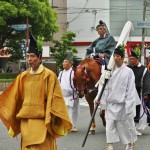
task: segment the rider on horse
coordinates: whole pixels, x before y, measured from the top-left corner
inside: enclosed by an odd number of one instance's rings
[[[102,20],[100,20],[98,26],[97,24],[96,29],[99,35],[99,37],[94,41],[92,43],[86,50],[86,57],[88,57],[98,60],[96,59],[100,60],[100,64],[101,64],[102,69],[101,73],[105,68],[106,70],[106,65],[107,65],[112,54],[116,46],[116,42],[113,36],[111,35],[110,34],[106,25]],[[105,125],[105,121],[104,117],[105,113],[104,110],[101,110],[100,113],[100,115],[103,121],[104,127]],[[94,86],[97,87],[97,84]]]
[[[84,56],[89,57],[96,59],[94,58],[105,58],[106,62],[107,65],[108,63],[108,62],[112,53],[114,50],[116,46],[116,42],[112,35],[110,35],[109,31],[108,33],[108,29],[105,23],[101,20],[100,19],[98,26],[97,24],[96,29],[99,35],[99,37],[94,41],[92,43],[86,50],[86,55]]]

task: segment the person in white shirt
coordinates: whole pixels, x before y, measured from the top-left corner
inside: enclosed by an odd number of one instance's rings
[[[77,131],[77,122],[79,110],[79,97],[78,97],[76,89],[75,89],[73,84],[74,70],[72,68],[72,63],[71,56],[68,55],[64,60],[63,63],[63,71],[60,72],[58,78],[60,82],[61,87],[63,94],[68,110],[73,126],[72,130],[70,131],[75,132]]]
[[[127,150],[133,150],[134,148],[134,144],[137,139],[136,131],[135,128],[134,119],[136,112],[136,98],[138,97],[137,92],[135,86],[135,78],[132,70],[129,68],[123,63],[125,50],[123,46],[118,46],[115,50],[113,55],[115,63],[115,67],[110,78],[102,96],[101,100],[99,101],[95,98],[95,103],[100,105],[102,109],[105,109],[106,127],[106,134],[107,146],[106,150],[113,150],[113,143],[120,141],[124,144],[127,144],[126,149]]]

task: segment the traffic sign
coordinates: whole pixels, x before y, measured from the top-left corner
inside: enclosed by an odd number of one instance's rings
[[[150,22],[142,21],[138,22],[136,22],[136,27],[139,28],[150,28]]]
[[[27,29],[27,24],[13,24],[15,25],[11,25],[10,28],[11,28],[18,31],[22,31]],[[32,26],[29,24],[28,27],[29,28]]]

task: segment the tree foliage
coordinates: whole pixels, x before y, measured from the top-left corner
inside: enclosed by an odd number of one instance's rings
[[[3,46],[11,47],[13,54],[18,54],[17,58],[21,56],[20,55],[21,47],[19,46],[22,40],[22,39],[26,39],[26,32],[24,31],[16,31],[10,27],[12,26],[10,25],[19,24],[26,24],[27,18],[28,16],[29,23],[32,27],[28,30],[31,30],[35,37],[39,36],[43,36],[45,40],[46,41],[50,41],[52,38],[53,34],[57,32],[58,30],[58,26],[56,22],[57,20],[57,13],[50,7],[49,0],[1,0],[0,3],[0,48],[5,47]]]
[[[76,34],[74,32],[68,31],[69,32],[65,32],[62,36],[60,41],[56,40],[52,40],[52,42],[54,46],[52,47],[51,48],[51,52],[53,53],[55,61],[56,61],[57,65],[60,69],[63,69],[62,64],[64,59],[68,54],[70,51],[72,55],[72,57],[75,57],[75,54],[79,53],[78,52],[76,48],[72,47],[72,41],[73,43],[75,36],[76,38]]]

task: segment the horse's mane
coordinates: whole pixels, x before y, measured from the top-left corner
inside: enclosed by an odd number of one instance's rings
[[[80,65],[87,63],[94,62],[95,62],[95,60],[90,58],[85,58],[81,63]]]
[[[99,63],[98,65],[98,62],[95,60],[91,58],[86,58],[79,64],[85,66],[86,68],[87,64],[89,66],[93,66],[95,68],[100,69],[101,68]]]

